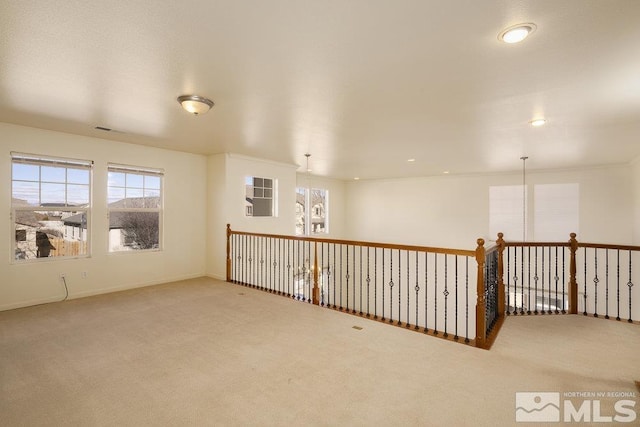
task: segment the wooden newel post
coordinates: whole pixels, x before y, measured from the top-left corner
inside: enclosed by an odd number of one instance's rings
[[[231,282],[231,232],[230,224],[227,224],[226,235],[226,280],[227,282]]]
[[[496,240],[498,255],[498,269],[497,273],[498,285],[498,316],[502,318],[505,314],[505,298],[504,275],[504,269],[503,254],[506,244],[503,238],[503,233],[499,232],[497,242]]]
[[[320,299],[318,281],[319,272],[318,269],[318,259],[317,242],[314,242],[314,263],[313,276],[314,284],[312,298],[312,302],[315,306],[320,304]]]
[[[578,247],[578,242],[576,239],[576,233],[571,233],[569,242],[571,254],[570,255],[570,271],[569,294],[569,314],[577,314],[578,304],[578,294],[577,290],[578,288],[576,276],[577,269],[576,258],[576,254]]]
[[[484,276],[485,256],[484,239],[480,238],[477,241],[476,255],[477,269],[477,293],[476,316],[476,347],[485,348],[486,344],[486,319],[485,315],[486,311],[486,302],[484,286]]]

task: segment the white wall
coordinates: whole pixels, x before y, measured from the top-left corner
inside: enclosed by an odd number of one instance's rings
[[[474,249],[477,237],[495,241],[496,236],[489,236],[489,187],[499,185],[519,185],[523,182],[520,174],[499,175],[445,176],[389,180],[353,181],[346,184],[346,228],[350,239],[468,249]],[[527,185],[562,183],[578,183],[580,187],[579,241],[627,244],[632,243],[633,221],[633,199],[632,168],[628,166],[565,171],[541,172],[528,172]],[[529,221],[530,230],[532,225],[532,204],[530,204]],[[635,172],[638,180],[640,172]]]
[[[59,273],[65,273],[69,292],[69,298],[73,298],[205,275],[205,241],[203,237],[206,227],[206,157],[190,154],[18,126],[0,123],[0,182],[0,206],[5,214],[5,225],[0,227],[0,310],[59,300],[64,297],[65,291],[59,277]],[[11,200],[11,151],[82,159],[94,161],[92,206],[91,254],[89,258],[40,260],[24,263],[13,263],[12,249],[13,227],[8,218]],[[107,187],[107,162],[161,168],[165,170],[164,188],[163,251],[154,252],[108,254]],[[86,278],[81,277],[86,271]]]
[[[232,154],[221,154],[209,157],[207,178],[209,187],[208,194],[208,233],[209,245],[207,253],[207,275],[220,279],[226,279],[226,224],[230,224],[233,230],[260,233],[291,235],[295,234],[295,198],[296,166]],[[245,212],[245,179],[249,176],[277,179],[277,217],[246,217]]]

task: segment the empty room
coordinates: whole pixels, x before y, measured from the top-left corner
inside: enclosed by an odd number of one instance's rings
[[[633,0],[366,0],[80,1],[5,1],[0,8],[0,206],[5,214],[0,231],[0,418],[6,426],[293,425],[503,426],[640,423],[640,55],[640,2]]]

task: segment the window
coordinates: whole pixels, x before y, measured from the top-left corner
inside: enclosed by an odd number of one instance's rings
[[[490,237],[494,239],[498,232],[504,232],[505,240],[518,241],[523,240],[523,224],[525,228],[525,240],[529,232],[527,228],[530,213],[532,213],[534,241],[566,241],[571,232],[579,233],[579,184],[575,183],[565,184],[540,184],[533,186],[534,195],[532,208],[529,212],[527,189],[523,190],[523,186],[496,186],[490,187]],[[525,204],[523,213],[523,199]],[[522,214],[526,213],[525,219]]]
[[[535,185],[534,190],[534,228],[535,240],[540,241],[567,241],[571,232],[579,233],[579,183],[569,183],[567,184],[557,184]]]
[[[328,190],[321,189],[297,187],[296,190],[296,235],[324,234],[328,233]],[[312,209],[306,209],[306,206],[310,206]]]
[[[490,223],[490,235],[492,239],[496,238],[498,232],[504,233],[504,239],[512,241],[522,241],[524,232],[526,235],[527,229],[526,227],[527,217],[523,216],[527,209],[527,190],[521,185],[516,185],[512,186],[491,186],[489,190],[490,196],[490,213],[489,217]]]
[[[268,217],[275,216],[275,205],[274,201],[276,193],[276,181],[270,178],[250,177],[245,177],[245,212],[246,216],[261,217]]]
[[[41,258],[81,256],[89,256],[91,181],[92,161],[57,158],[17,153],[12,153],[12,221],[15,232],[14,247],[14,259],[18,261]]]
[[[109,252],[123,251],[156,250],[161,249],[162,211],[162,190],[163,170],[138,167],[108,164],[108,192],[109,232]]]

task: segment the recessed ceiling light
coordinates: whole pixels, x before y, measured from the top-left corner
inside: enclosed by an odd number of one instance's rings
[[[406,161],[408,162],[414,162],[417,160],[415,158],[411,158]]]
[[[442,172],[444,173],[442,174],[447,174],[451,173],[447,170]]]
[[[358,177],[354,177],[354,180],[358,180],[361,178]]]
[[[501,32],[498,36],[499,40],[510,44],[517,43],[522,41],[528,36],[536,30],[536,25],[532,23],[522,23],[507,28]]]
[[[535,119],[529,122],[533,127],[538,127],[543,126],[546,122],[546,120],[542,118],[538,119]]]

